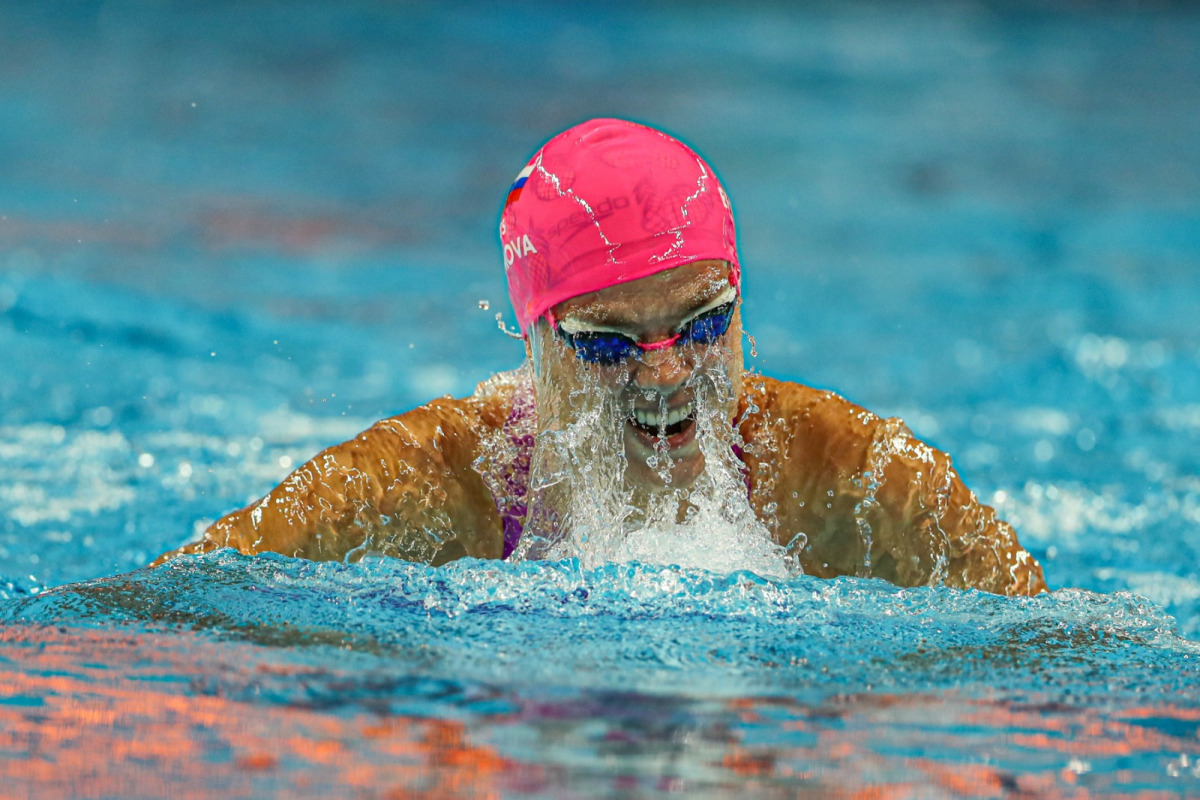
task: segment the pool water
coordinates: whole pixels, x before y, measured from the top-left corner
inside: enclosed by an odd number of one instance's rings
[[[1200,14],[1189,4],[1054,6],[1039,3],[611,5],[591,12],[548,4],[208,4],[187,8],[115,2],[64,5],[17,2],[0,7],[0,495],[0,795],[19,797],[505,796],[1186,797],[1200,793],[1200,237]],[[755,370],[837,391],[879,413],[902,416],[919,436],[950,453],[968,485],[1003,513],[1045,568],[1052,594],[1022,599],[853,579],[777,578],[642,564],[459,562],[438,570],[384,558],[343,565],[220,552],[144,570],[149,561],[265,491],[312,454],[382,418],[519,365],[523,348],[497,330],[497,311],[510,323],[494,229],[501,195],[531,150],[552,132],[597,114],[648,120],[684,137],[716,165],[738,213],[747,327],[756,342]]]

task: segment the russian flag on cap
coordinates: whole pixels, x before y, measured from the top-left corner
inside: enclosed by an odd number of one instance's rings
[[[523,188],[534,169],[534,165],[530,164],[521,171],[510,188],[506,199],[505,206],[506,207],[517,199],[520,195]]]

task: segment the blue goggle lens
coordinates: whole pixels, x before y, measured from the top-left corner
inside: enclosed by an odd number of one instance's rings
[[[729,303],[713,309],[690,321],[681,332],[680,343],[708,344],[715,341],[725,334],[730,324],[733,312],[733,303]]]
[[[586,363],[608,365],[614,365],[639,354],[641,349],[636,341],[627,336],[618,333],[604,332],[571,334],[564,331],[560,325],[557,332],[576,352],[578,358]],[[706,345],[715,341],[725,334],[731,322],[734,306],[732,302],[715,308],[692,320],[679,330],[679,339],[676,344],[687,344]]]
[[[567,340],[574,347],[578,358],[588,363],[612,365],[636,355],[639,351],[636,342],[629,338],[615,333],[593,333],[589,334],[566,335]]]

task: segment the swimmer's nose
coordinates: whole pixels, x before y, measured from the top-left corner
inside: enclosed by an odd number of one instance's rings
[[[669,394],[684,384],[691,374],[694,368],[693,364],[684,357],[683,349],[678,347],[669,347],[658,350],[642,351],[633,378],[636,385],[642,388],[655,390],[663,394]]]

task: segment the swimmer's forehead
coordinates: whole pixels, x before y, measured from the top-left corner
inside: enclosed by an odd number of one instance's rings
[[[737,292],[730,282],[730,267],[725,261],[703,261],[684,265],[634,281],[617,285],[569,299],[554,308],[554,317],[565,325],[601,329],[606,328],[621,329],[663,322],[674,323],[736,299]]]

